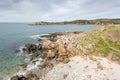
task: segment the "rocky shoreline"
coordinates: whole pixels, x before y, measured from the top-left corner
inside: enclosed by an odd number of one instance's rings
[[[105,72],[104,71],[109,69],[110,67],[111,69],[110,73],[111,71],[115,75],[119,74],[115,72],[113,72],[117,69],[120,69],[120,66],[113,63],[109,61],[103,60],[103,58],[98,58],[88,53],[93,52],[94,46],[93,44],[89,44],[83,47],[81,45],[79,40],[78,37],[81,36],[85,35],[86,32],[80,31],[75,31],[71,32],[61,32],[55,33],[48,35],[43,35],[38,37],[43,37],[48,39],[44,40],[39,39],[40,43],[36,45],[37,44],[29,43],[25,44],[25,48],[23,48],[23,52],[30,55],[31,56],[30,61],[33,67],[29,69],[29,65],[25,64],[21,64],[20,66],[22,70],[20,73],[18,73],[12,77],[11,78],[10,80],[79,80],[79,78],[82,80],[83,80],[83,78],[88,80],[89,79],[94,80],[94,79],[98,80],[103,79],[101,80],[106,80],[110,79],[111,80],[115,79],[118,80],[119,76],[111,77],[109,77],[113,75],[111,74],[109,75]],[[86,65],[89,64],[94,64],[94,69],[88,70],[89,71],[93,71],[97,70],[98,72],[96,73],[102,72],[101,74],[102,76],[94,74],[87,77],[88,73],[83,72],[84,76],[80,76],[76,75],[72,72],[72,70],[74,71],[74,65],[76,65],[77,70],[82,70],[83,66],[82,68],[78,68],[77,64],[81,65],[82,66],[81,64],[85,64],[87,69],[88,68],[90,69],[92,65]],[[116,69],[115,70],[113,66],[111,67],[108,66],[103,63],[106,62],[106,64],[111,64],[116,65],[117,68]],[[62,69],[62,67],[69,67],[67,68]],[[101,79],[95,78],[95,77],[95,76],[100,78]],[[61,77],[56,76],[58,75],[61,75]],[[60,65],[61,67],[56,67]],[[72,77],[72,75],[75,75],[75,76]],[[69,70],[71,70],[71,71],[70,73]],[[83,59],[83,62],[80,62],[82,61]],[[106,68],[103,67],[105,66]],[[75,72],[77,73],[76,70]],[[78,61],[77,59],[78,57]],[[80,59],[81,61],[79,61]],[[71,78],[70,76],[71,74]],[[84,61],[85,60],[87,61]]]
[[[36,45],[37,44],[29,43],[25,44],[25,48],[23,48],[23,52],[31,56],[30,58],[30,62],[35,66],[34,68],[29,70],[28,67],[28,65],[24,63],[22,64],[20,64],[20,66],[22,70],[20,73],[16,73],[18,74],[14,76],[9,80],[15,80],[13,79],[20,80],[18,79],[25,80],[23,79],[27,80],[26,79],[28,80],[32,78],[30,77],[29,79],[28,75],[32,76],[32,73],[35,73],[33,74],[40,77],[36,77],[35,80],[38,80],[39,79],[49,71],[53,68],[53,66],[61,62],[63,63],[67,63],[71,60],[68,59],[73,56],[80,54],[78,53],[80,48],[76,48],[78,44],[78,42],[74,40],[77,40],[75,39],[74,39],[76,35],[83,33],[83,31],[74,31],[72,32],[59,32],[46,35],[42,35],[38,37],[39,39],[37,40],[41,42],[40,43]],[[41,40],[41,38],[46,38],[46,40]],[[38,69],[39,67],[40,69],[35,72],[35,69]],[[18,50],[14,51],[16,52],[16,53],[20,51]],[[38,75],[38,71],[39,73],[41,75]]]

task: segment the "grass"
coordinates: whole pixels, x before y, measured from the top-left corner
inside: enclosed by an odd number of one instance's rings
[[[84,35],[80,36],[78,37],[80,38],[78,38],[80,42],[83,47],[88,45],[89,44],[94,44],[95,45],[94,48],[93,52],[90,52],[90,53],[95,55],[100,56],[108,57],[109,55],[109,53],[113,52],[114,54],[120,58],[120,42],[118,41],[116,42],[111,39],[108,35],[107,33],[106,35],[107,31],[112,30],[120,30],[120,26],[113,26],[115,27],[111,26],[107,26],[105,27],[104,27],[90,31],[87,31]]]
[[[114,27],[115,26],[111,27],[111,30],[120,30],[120,26],[116,26]]]
[[[98,41],[99,42],[95,44],[95,49],[93,53],[96,55],[99,53],[102,53],[104,57],[107,57],[111,51],[114,51],[115,54],[120,57],[120,43],[118,42],[113,42],[112,40],[108,39],[104,40],[106,39],[102,38]]]

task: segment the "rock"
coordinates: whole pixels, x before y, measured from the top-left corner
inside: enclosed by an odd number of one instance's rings
[[[65,64],[69,62],[70,61],[69,58],[64,58],[63,60],[63,64],[64,62]]]
[[[38,44],[38,46],[37,46],[40,51],[42,48],[42,44]]]
[[[33,73],[29,74],[26,75],[27,79],[28,80],[39,80],[39,79],[36,74],[31,74]]]
[[[102,65],[99,63],[97,63],[97,67],[98,69],[103,70],[104,69]]]
[[[21,51],[19,50],[15,50],[15,53],[19,53]]]
[[[25,76],[21,75],[18,80],[28,80]]]
[[[49,67],[47,68],[52,68],[54,65],[52,63],[48,62],[44,62],[40,65],[37,66],[43,68]]]
[[[37,51],[37,46],[35,44],[31,43],[26,43],[28,44],[25,44],[26,49],[28,53],[33,53]]]
[[[52,58],[56,55],[55,54],[52,50],[48,50],[47,57],[48,58]]]
[[[40,55],[36,52],[34,54],[33,52],[31,56],[34,58]]]
[[[53,42],[49,45],[51,49],[55,49],[57,47],[55,43],[53,43]]]
[[[120,59],[119,58],[119,57],[114,54],[113,54],[111,58],[111,60],[115,61]]]
[[[18,65],[20,66],[22,70],[25,70],[27,66],[27,64],[25,63]]]
[[[10,78],[12,79],[9,80],[19,80],[19,76],[17,75],[16,75]]]
[[[13,76],[10,80],[29,80],[31,79],[27,79],[25,76],[21,75],[20,76],[16,75],[17,76]]]
[[[25,52],[28,50],[25,48],[23,48],[22,51]]]
[[[47,58],[47,52],[43,52],[41,55],[42,60],[43,59]]]
[[[43,40],[39,38],[38,40],[39,42],[43,41]]]
[[[48,49],[49,48],[49,44],[52,42],[49,40],[45,40],[42,44],[42,48],[44,49]]]
[[[65,54],[66,52],[65,48],[63,44],[58,44],[57,48],[59,56],[67,55]]]

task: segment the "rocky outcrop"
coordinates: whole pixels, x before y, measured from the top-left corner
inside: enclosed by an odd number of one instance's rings
[[[47,34],[47,36],[48,39],[47,39],[45,40],[41,43],[37,45],[36,45],[32,43],[28,43],[24,46],[27,48],[24,49],[22,49],[30,54],[32,54],[33,57],[36,57],[40,55],[42,58],[43,59],[50,60],[48,59],[52,60],[53,59],[59,62],[67,63],[69,62],[69,58],[74,56],[77,55],[87,55],[84,53],[87,53],[88,48],[89,50],[93,48],[93,45],[92,44],[84,47],[80,46],[80,43],[78,39],[76,38],[83,32],[79,31],[81,32],[64,32],[54,33],[50,35],[49,35],[49,39],[48,36]],[[42,52],[40,53],[42,54],[38,54],[38,51]],[[46,35],[44,36],[41,37],[46,37]]]
[[[27,74],[26,76],[20,75],[21,76],[16,75],[11,78],[10,80],[39,80],[39,79],[36,75],[31,73],[32,74]]]
[[[26,45],[25,43],[26,51],[26,52],[31,53],[33,53],[37,51],[37,46],[35,44],[31,43],[27,43]]]

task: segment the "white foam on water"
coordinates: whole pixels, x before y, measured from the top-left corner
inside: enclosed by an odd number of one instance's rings
[[[37,39],[47,39],[42,37],[41,36],[45,35],[50,35],[48,34],[41,34],[39,35],[34,35],[30,36],[30,38]]]

